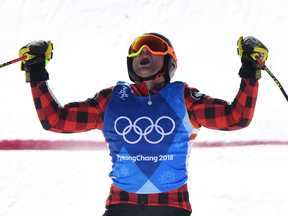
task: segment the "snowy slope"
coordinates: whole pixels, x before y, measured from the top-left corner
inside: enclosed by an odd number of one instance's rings
[[[99,151],[34,151],[0,151],[0,216],[49,216],[53,215],[58,216],[66,215],[73,216],[89,216],[102,215],[104,211],[105,201],[108,196],[111,181],[108,177],[110,160],[107,150]],[[288,145],[276,146],[278,145],[266,146],[255,146],[200,148],[193,148],[190,161],[188,187],[194,216],[253,216],[257,215],[266,216],[285,216],[288,210],[287,201],[288,194],[287,183],[288,179],[286,169],[287,165]]]
[[[270,50],[267,65],[288,91],[288,82],[286,70],[287,28],[288,17],[286,10],[288,3],[284,0],[251,1],[247,0],[238,1],[234,0],[205,0],[201,1],[189,0],[160,0],[156,1],[142,0],[137,1],[121,0],[98,1],[86,0],[80,1],[16,0],[12,1],[2,0],[0,8],[1,38],[0,42],[1,46],[0,58],[2,63],[17,58],[19,48],[29,42],[40,39],[51,40],[54,44],[54,58],[47,67],[50,74],[49,86],[62,105],[69,102],[85,100],[101,89],[113,85],[119,80],[129,81],[126,68],[126,53],[129,45],[136,36],[146,32],[158,32],[166,36],[172,41],[178,57],[179,65],[174,81],[179,80],[185,81],[190,85],[199,89],[203,93],[232,102],[238,90],[240,81],[237,74],[240,66],[239,58],[236,53],[236,43],[240,35],[246,36],[252,35],[260,39]],[[53,134],[42,129],[38,120],[31,97],[29,84],[24,83],[24,73],[19,71],[19,63],[0,69],[0,85],[2,89],[0,93],[0,140],[8,139],[103,140],[101,132],[97,131],[74,135]],[[204,128],[200,131],[197,141],[233,141],[270,140],[287,141],[288,133],[287,102],[276,85],[265,71],[260,82],[259,97],[254,118],[249,128],[235,132],[222,132],[209,130]]]

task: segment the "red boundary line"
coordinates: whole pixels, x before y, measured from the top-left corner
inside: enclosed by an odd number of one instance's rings
[[[257,145],[268,145],[272,144],[275,145],[288,145],[288,141],[234,141],[232,142],[195,142],[193,146],[196,147],[216,147],[233,146],[240,146]]]
[[[98,142],[94,141],[80,141],[58,140],[54,141],[48,140],[4,140],[0,141],[0,150],[88,150],[92,149],[101,150],[107,149],[107,145],[106,143],[102,141]]]
[[[103,150],[107,149],[107,144],[103,141],[79,141],[59,140],[55,141],[45,140],[2,140],[0,143],[0,150]],[[234,146],[260,145],[274,144],[277,145],[288,145],[288,141],[236,141],[232,142],[194,142],[193,147],[213,147]]]

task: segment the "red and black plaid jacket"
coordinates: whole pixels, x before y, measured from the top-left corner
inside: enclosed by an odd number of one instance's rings
[[[62,108],[48,88],[47,82],[43,82],[31,83],[32,93],[38,116],[44,129],[55,132],[64,133],[74,133],[97,129],[101,130],[103,126],[105,110],[112,93],[113,87],[101,90],[94,97],[82,102],[76,102],[67,104]],[[223,100],[212,98],[206,95],[199,93],[197,89],[185,85],[184,90],[184,97],[187,110],[191,123],[195,128],[204,127],[221,130],[237,130],[248,126],[252,119],[254,112],[256,100],[258,92],[258,80],[242,79],[239,90],[234,101],[230,104]],[[126,192],[119,189],[112,185],[110,194],[107,200],[107,205],[118,203],[126,203],[158,205],[165,205],[183,208],[191,212],[191,208],[188,197],[187,186],[185,185],[177,190],[161,194],[156,194],[140,195]],[[137,96],[147,96],[148,92],[144,84],[137,86],[132,84],[131,86]],[[163,86],[159,89],[155,89],[149,92],[150,94],[157,93]]]

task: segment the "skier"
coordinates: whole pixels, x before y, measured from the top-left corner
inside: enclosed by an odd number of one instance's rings
[[[187,168],[190,151],[198,130],[201,126],[209,128],[228,131],[241,129],[247,127],[252,120],[258,91],[258,80],[261,76],[261,67],[255,60],[255,55],[260,57],[264,63],[267,58],[268,50],[260,41],[253,37],[239,38],[238,43],[238,51],[242,64],[239,73],[241,80],[239,91],[231,105],[226,101],[210,97],[204,94],[182,82],[170,82],[177,68],[177,58],[171,42],[161,34],[153,33],[145,33],[135,39],[129,47],[127,59],[128,74],[130,79],[134,84],[119,82],[114,86],[101,90],[93,97],[81,102],[68,103],[63,108],[55,98],[48,86],[49,75],[45,67],[52,57],[52,41],[34,41],[21,48],[19,52],[20,56],[27,55],[36,55],[37,57],[21,62],[21,70],[25,71],[26,77],[26,82],[30,82],[33,97],[37,113],[42,125],[45,130],[61,133],[74,133],[97,129],[102,130],[109,147],[112,164],[112,170],[109,175],[113,182],[106,203],[106,210],[103,216],[127,216],[144,215],[171,216],[190,215],[192,211],[187,190],[188,173]]]

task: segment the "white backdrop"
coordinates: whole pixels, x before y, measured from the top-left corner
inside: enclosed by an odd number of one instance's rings
[[[0,11],[1,32],[0,37],[0,61],[3,63],[18,57],[18,50],[24,45],[34,40],[51,40],[54,45],[54,58],[47,67],[50,74],[49,86],[62,105],[69,102],[85,100],[95,94],[99,90],[113,85],[119,80],[129,81],[126,66],[126,55],[128,47],[135,37],[145,32],[158,32],[169,38],[172,42],[177,54],[179,66],[173,81],[179,80],[184,81],[208,95],[232,102],[238,90],[240,82],[238,71],[241,65],[236,50],[236,42],[240,36],[253,35],[262,41],[270,50],[267,65],[288,92],[288,84],[286,62],[288,15],[286,11],[288,4],[285,0],[252,1],[248,0],[205,0],[201,1],[191,0],[141,0],[137,1],[121,0],[98,1],[94,0],[84,0],[80,1],[68,0],[57,1],[39,0],[1,0]],[[0,69],[0,140],[23,139],[78,140],[103,140],[101,132],[96,130],[87,133],[68,135],[52,133],[43,130],[38,120],[32,99],[29,84],[24,83],[24,72],[19,71],[19,63]],[[201,128],[196,141],[214,142],[243,141],[288,141],[288,119],[287,114],[288,104],[277,86],[264,70],[263,77],[260,81],[259,96],[253,121],[248,128],[234,132],[222,132]]]

